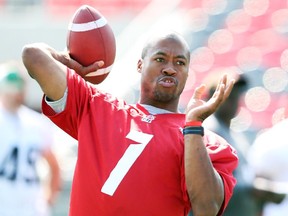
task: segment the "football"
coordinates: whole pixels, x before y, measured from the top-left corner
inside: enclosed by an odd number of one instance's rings
[[[87,81],[94,84],[98,84],[102,82],[107,77],[111,70],[115,59],[116,53],[116,43],[115,36],[112,29],[103,15],[99,11],[92,7],[88,5],[83,5],[77,9],[72,17],[68,27],[67,44],[67,49],[71,58],[75,60],[84,66],[88,66],[97,61],[103,60],[104,64],[99,70],[90,73],[84,76],[83,74],[78,74],[81,76]]]

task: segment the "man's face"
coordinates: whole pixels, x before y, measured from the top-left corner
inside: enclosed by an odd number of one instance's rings
[[[190,55],[187,46],[186,46],[178,40],[173,38],[166,38],[155,42],[149,47],[146,54],[144,58],[138,62],[138,71],[142,74],[141,79],[141,97],[149,98],[145,101],[160,103],[168,103],[172,101],[178,101],[181,94],[185,86],[186,81],[188,76]]]

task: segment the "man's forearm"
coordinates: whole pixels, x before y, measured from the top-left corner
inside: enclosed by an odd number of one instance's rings
[[[194,216],[203,215],[208,216],[217,215],[220,209],[224,199],[224,189],[222,180],[220,176],[213,167],[208,154],[201,135],[187,134],[184,138],[184,151],[185,174],[187,189],[191,204]]]

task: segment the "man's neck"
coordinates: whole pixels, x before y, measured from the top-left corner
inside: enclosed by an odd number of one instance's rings
[[[142,106],[151,114],[153,115],[158,114],[171,113],[175,113],[170,111],[169,110],[163,109],[150,105],[144,104],[143,104],[139,104]]]
[[[174,100],[174,101],[167,102],[167,103],[155,101],[153,100],[154,101],[146,100],[141,100],[140,98],[139,104],[140,104],[144,105],[143,104],[155,107],[156,108],[162,109],[173,113],[177,113],[179,112],[178,109],[178,101]]]

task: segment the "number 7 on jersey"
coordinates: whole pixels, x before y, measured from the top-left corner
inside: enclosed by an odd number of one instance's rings
[[[140,144],[131,144],[120,159],[115,167],[111,172],[108,178],[105,182],[101,190],[101,192],[109,195],[112,196],[119,185],[125,176],[136,160],[141,154],[151,139],[152,139],[153,135],[144,133],[137,131],[130,131],[126,138],[133,140],[139,143]]]

